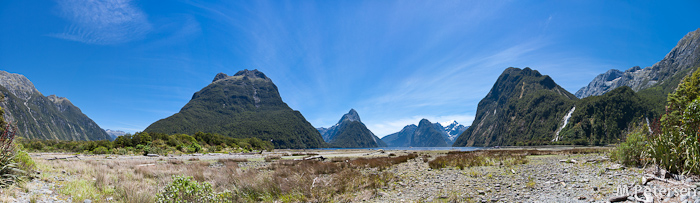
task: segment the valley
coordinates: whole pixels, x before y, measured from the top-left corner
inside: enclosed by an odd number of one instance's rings
[[[608,148],[592,148],[551,147],[547,148],[513,148],[472,152],[488,157],[492,154],[506,154],[514,156],[523,156],[524,162],[514,163],[493,160],[482,162],[483,166],[451,167],[439,168],[431,167],[434,160],[440,157],[449,156],[448,151],[416,151],[338,150],[275,150],[271,152],[239,154],[223,154],[217,153],[151,157],[127,155],[79,155],[48,153],[31,154],[42,173],[26,185],[26,190],[17,189],[8,190],[0,195],[3,201],[25,202],[31,200],[42,202],[109,202],[116,199],[140,202],[152,202],[159,191],[169,183],[172,175],[190,175],[196,180],[211,183],[213,193],[232,192],[233,196],[229,201],[244,202],[271,201],[314,202],[318,201],[361,202],[607,202],[619,196],[618,188],[650,187],[667,190],[698,187],[696,176],[687,176],[678,182],[661,178],[648,181],[639,178],[653,176],[654,168],[625,167],[610,161],[607,155]],[[685,200],[695,201],[699,197],[680,194],[669,196],[665,193],[654,196],[656,201],[679,202]],[[329,161],[292,161],[319,156],[325,157]],[[399,162],[387,163],[387,159],[408,157]],[[356,160],[371,160],[367,162],[356,162]],[[301,171],[285,171],[294,168]],[[271,186],[263,181],[272,181]]]
[[[696,20],[700,1],[504,1],[278,1],[270,0],[216,1],[175,1],[95,0],[91,1],[2,1],[0,5],[0,162],[0,202],[23,203],[209,203],[236,202],[297,203],[356,202],[416,203],[557,202],[700,203],[700,21]]]

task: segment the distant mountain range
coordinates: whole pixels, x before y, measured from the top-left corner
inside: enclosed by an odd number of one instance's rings
[[[668,93],[673,92],[682,79],[700,67],[700,28],[684,36],[678,43],[662,60],[650,67],[642,68],[636,66],[623,71],[612,69],[597,76],[585,87],[572,94],[561,87],[550,77],[530,68],[507,68],[498,78],[487,95],[478,104],[475,120],[469,128],[454,122],[446,126],[423,119],[416,125],[405,126],[402,130],[380,139],[371,132],[360,119],[358,114],[353,108],[332,127],[315,129],[298,111],[293,110],[281,99],[276,85],[259,70],[242,70],[231,76],[219,72],[210,84],[194,94],[191,99],[178,113],[151,124],[144,132],[152,132],[193,134],[197,132],[215,133],[236,138],[254,137],[270,141],[278,148],[363,147],[380,147],[384,146],[411,147],[525,145],[562,144],[604,145],[619,140],[630,125],[656,118],[664,113],[664,107]],[[32,139],[88,140],[112,139],[125,133],[121,131],[103,130],[67,99],[53,95],[43,96],[25,76],[0,71],[0,92],[5,97],[0,105],[5,111],[4,118],[18,127],[19,136]]]
[[[115,140],[117,137],[122,136],[126,134],[126,132],[119,130],[115,130],[105,129],[106,132],[109,136],[110,134],[110,140]]]
[[[189,102],[177,113],[167,118],[162,119],[145,128],[145,132],[157,132],[169,134],[193,134],[197,132],[215,133],[236,138],[246,138],[253,137],[271,141],[278,148],[318,148],[326,146],[319,132],[304,118],[300,112],[292,110],[280,97],[277,86],[259,70],[242,70],[231,76],[221,73],[217,74],[209,85],[194,94]]]
[[[103,130],[92,120],[84,114],[66,98],[53,95],[45,96],[36,89],[31,81],[22,75],[0,71],[0,93],[4,95],[4,100],[0,102],[0,106],[5,110],[4,119],[10,122],[17,126],[18,130],[18,136],[30,139],[49,139],[72,140],[106,140],[110,138],[108,134]]]
[[[359,114],[353,108],[350,111],[342,116],[338,123],[328,128],[316,128],[321,133],[324,140],[326,142],[332,147],[341,148],[360,148],[383,147],[387,146],[384,142],[371,132],[361,121]]]
[[[432,123],[426,119],[422,119],[418,125],[413,124],[405,126],[401,131],[383,137],[382,140],[390,147],[449,147],[454,143],[454,139],[468,128],[454,121],[447,126],[443,127],[440,123]]]
[[[631,68],[623,72],[615,69],[611,69],[605,73],[599,75],[595,78],[586,86],[577,91],[575,95],[579,98],[584,98],[590,96],[602,95],[604,93],[622,86],[627,86],[632,88],[632,90],[637,91],[648,88],[656,84],[666,81],[672,81],[671,78],[678,73],[688,74],[700,65],[700,29],[689,33],[680,40],[677,44],[662,60],[650,67],[642,69],[637,66]]]
[[[615,142],[622,138],[624,131],[633,123],[646,122],[663,114],[667,94],[672,92],[683,78],[696,70],[700,64],[700,29],[686,35],[664,59],[649,68],[634,67],[625,71],[611,70],[598,76],[587,86],[578,91],[575,97],[556,84],[551,78],[531,69],[508,68],[501,75],[485,98],[478,105],[476,118],[471,126],[457,138],[453,146],[535,145],[552,144],[565,144],[602,145]]]

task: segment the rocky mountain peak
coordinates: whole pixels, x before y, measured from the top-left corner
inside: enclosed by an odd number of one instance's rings
[[[361,122],[359,115],[356,110],[352,109],[348,112],[349,113],[344,114],[341,119],[338,123],[342,123],[342,122],[347,120],[348,121],[356,121]]]
[[[0,86],[4,87],[13,94],[19,98],[24,100],[28,100],[35,93],[40,93],[36,89],[31,81],[24,76],[19,74],[9,73],[5,71],[0,71]]]
[[[222,79],[224,79],[228,77],[228,75],[224,73],[218,73],[213,80],[212,83]]]
[[[575,95],[579,98],[601,95],[616,88],[623,86],[631,87],[635,92],[652,86],[658,83],[662,83],[667,79],[672,77],[678,73],[690,68],[694,68],[700,65],[700,28],[685,35],[677,44],[663,59],[652,66],[643,69],[637,66],[631,68],[623,72],[613,69],[597,76],[586,86],[577,91]]]
[[[55,104],[61,104],[65,102],[71,103],[70,102],[67,98],[63,97],[59,97],[55,95],[51,95],[47,97],[49,100]]]
[[[640,70],[642,69],[638,66],[633,66],[635,67],[630,68],[624,72],[626,72],[633,73],[639,70]]]
[[[245,69],[243,70],[238,72],[233,76],[241,76],[253,79],[257,78],[267,80],[269,79],[265,74],[260,71],[256,70],[258,69],[251,70]]]

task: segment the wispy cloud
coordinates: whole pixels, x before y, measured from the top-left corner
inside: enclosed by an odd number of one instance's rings
[[[69,0],[65,1],[57,1],[61,16],[69,21],[70,25],[65,28],[64,32],[60,33],[51,34],[51,36],[58,38],[90,44],[106,45],[123,43],[142,38],[151,30],[152,26],[148,21],[145,13],[133,5],[131,0],[116,0],[112,1],[90,0]]]

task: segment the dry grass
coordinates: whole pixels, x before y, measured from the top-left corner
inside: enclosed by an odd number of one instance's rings
[[[111,196],[116,202],[153,202],[155,195],[171,182],[173,175],[191,176],[197,181],[210,182],[216,192],[232,192],[231,202],[272,202],[276,201],[287,202],[340,202],[361,201],[375,196],[378,188],[387,187],[395,178],[393,174],[382,170],[416,157],[416,154],[401,156],[370,158],[344,159],[338,162],[309,160],[305,161],[298,161],[271,159],[272,163],[258,162],[249,162],[245,159],[193,160],[183,161],[178,159],[142,160],[59,160],[51,161],[36,159],[45,181],[55,181],[54,176],[66,180],[61,182],[72,186],[62,188],[59,192],[81,202],[85,199],[90,199],[94,202],[104,202]]]
[[[597,148],[584,148],[562,149],[543,150],[531,149],[508,149],[488,150],[466,151],[451,151],[447,153],[447,155],[438,157],[428,163],[431,168],[436,169],[448,167],[455,167],[463,170],[465,167],[502,165],[509,166],[529,163],[528,162],[527,156],[534,155],[560,155],[577,154],[604,153],[610,150],[607,148]],[[427,160],[427,158],[423,158],[423,160]]]

